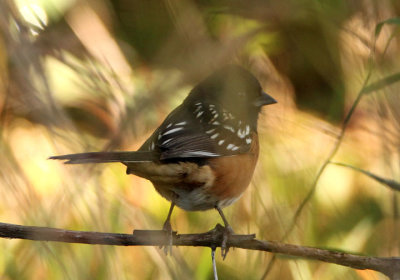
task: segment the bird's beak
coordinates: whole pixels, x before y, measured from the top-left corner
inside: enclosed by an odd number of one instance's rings
[[[254,103],[255,106],[260,107],[266,105],[274,104],[278,102],[277,101],[269,95],[264,92],[263,91],[261,95]]]

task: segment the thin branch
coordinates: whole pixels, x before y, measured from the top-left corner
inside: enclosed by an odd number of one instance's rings
[[[374,174],[370,172],[354,166],[348,164],[337,162],[331,162],[331,164],[332,164],[349,168],[359,172],[366,175],[367,176],[384,185],[387,187],[391,188],[391,189],[396,191],[400,191],[400,183],[394,180],[382,177]]]
[[[271,241],[256,240],[254,235],[239,235],[233,234],[229,238],[226,246],[246,249],[263,251],[317,260],[336,264],[358,269],[369,269],[378,271],[394,279],[400,275],[400,258],[394,257],[373,257],[347,253],[333,250],[287,244]],[[101,245],[134,246],[152,246],[169,245],[168,235],[162,230],[136,230],[131,234],[125,234],[79,231],[75,231],[44,227],[24,226],[12,224],[0,223],[0,237],[5,238],[14,238],[41,241],[51,241],[71,243],[96,244]],[[224,228],[218,224],[215,228],[205,233],[191,234],[173,234],[173,246],[200,246],[214,248],[219,247],[223,239]]]

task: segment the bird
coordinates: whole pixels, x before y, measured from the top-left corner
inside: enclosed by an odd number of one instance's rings
[[[255,169],[259,154],[259,144],[257,126],[259,115],[263,106],[278,103],[275,99],[263,91],[260,83],[254,75],[240,65],[231,64],[218,69],[196,85],[179,106],[172,111],[137,151],[93,152],[62,155],[49,157],[50,159],[63,160],[68,164],[100,163],[119,162],[127,167],[126,174],[132,174],[150,180],[157,192],[171,203],[163,228],[170,236],[172,246],[172,229],[170,221],[173,210],[175,206],[188,211],[202,211],[216,208],[223,221],[225,227],[223,242],[221,247],[223,256],[227,254],[226,243],[227,239],[233,231],[222,210],[239,199],[250,183]]]

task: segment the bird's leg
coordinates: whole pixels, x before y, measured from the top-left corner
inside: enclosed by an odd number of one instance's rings
[[[171,202],[171,204],[168,215],[164,223],[163,228],[167,235],[169,245],[165,246],[164,247],[164,251],[167,256],[169,251],[170,254],[172,254],[172,227],[170,221],[171,216],[174,208],[175,207],[175,203],[173,202]]]
[[[229,250],[229,247],[226,246],[228,239],[230,235],[234,234],[234,232],[232,228],[229,224],[223,213],[222,209],[218,206],[215,206],[216,211],[217,210],[221,217],[224,223],[225,229],[223,234],[223,238],[221,246],[221,255],[224,260]]]

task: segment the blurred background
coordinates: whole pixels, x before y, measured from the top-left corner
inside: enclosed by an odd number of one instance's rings
[[[228,63],[237,63],[249,69],[261,81],[263,89],[280,102],[264,109],[259,122],[261,155],[252,184],[241,199],[224,211],[235,231],[242,234],[255,233],[259,239],[280,240],[287,234],[286,242],[381,256],[398,256],[400,247],[398,194],[355,170],[335,165],[327,165],[314,190],[313,184],[319,170],[336,145],[338,149],[332,160],[357,167],[388,179],[400,180],[400,86],[395,83],[380,85],[376,91],[362,95],[348,122],[342,142],[337,143],[345,119],[363,86],[400,72],[400,1],[351,0],[222,1],[210,0],[1,0],[0,9],[0,222],[78,230],[131,233],[133,229],[161,229],[170,204],[159,196],[148,181],[126,174],[122,164],[68,166],[46,159],[53,155],[93,151],[136,150],[172,109],[180,103],[194,85],[214,70]],[[172,257],[153,247],[120,247],[5,240],[0,240],[0,279],[212,279],[210,248],[174,248]],[[378,272],[351,269],[331,264],[279,256],[271,262],[273,254],[234,249],[223,262],[218,253],[217,262],[220,279],[385,279]],[[180,233],[204,232],[222,222],[216,211],[186,212],[176,208],[172,217],[172,226]],[[297,218],[293,218],[298,208],[309,196]]]

